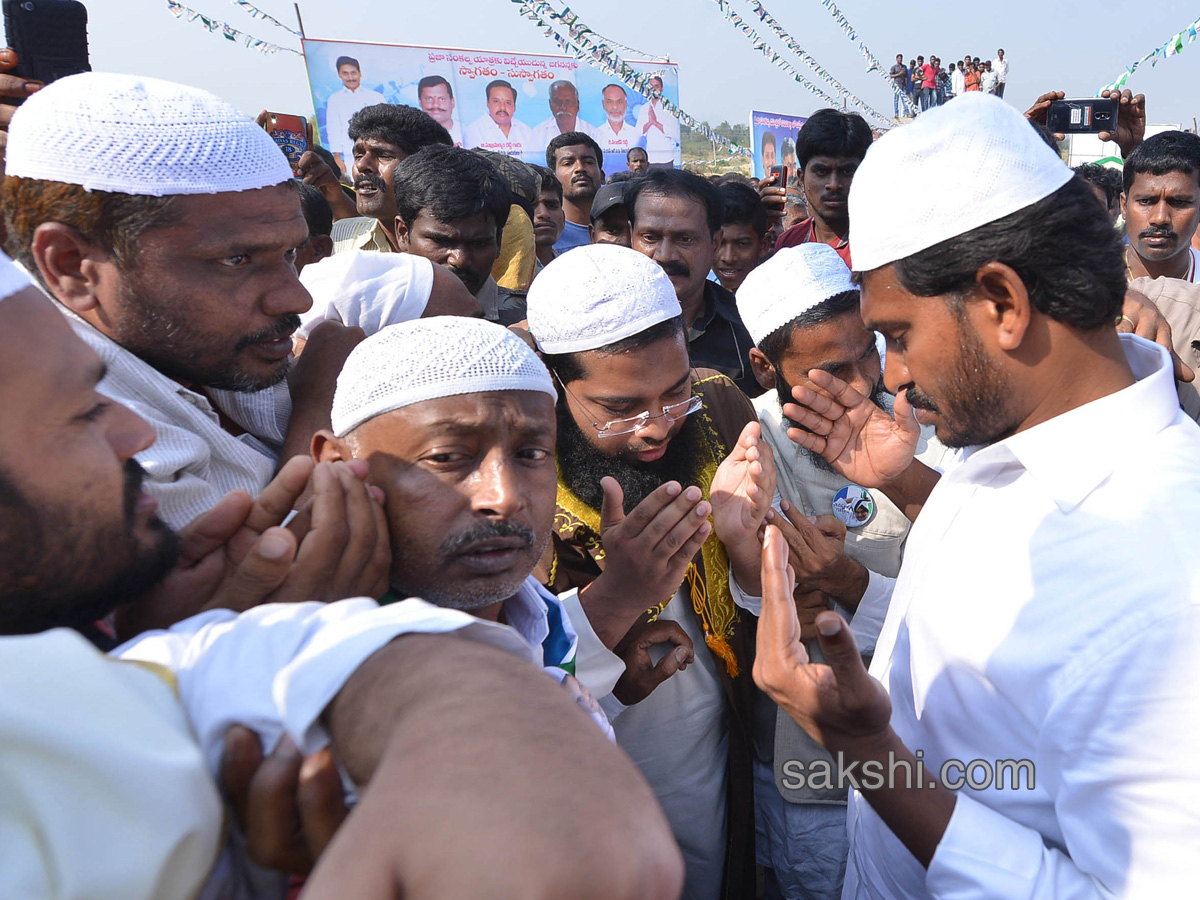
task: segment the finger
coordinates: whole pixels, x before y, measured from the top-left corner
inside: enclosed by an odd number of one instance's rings
[[[179,566],[190,567],[229,541],[243,525],[253,504],[253,500],[247,492],[239,490],[231,492],[224,497],[211,509],[197,517],[179,531],[180,543]]]
[[[674,579],[682,579],[688,565],[699,551],[711,532],[712,528],[712,522],[705,520],[691,537],[689,537],[669,560],[669,571]]]
[[[655,688],[686,666],[689,661],[688,656],[688,651],[681,647],[676,647],[675,649],[665,654],[656,666],[655,665],[647,675],[646,680]]]
[[[235,724],[225,733],[219,776],[222,792],[232,809],[238,826],[245,832],[247,824],[247,813],[250,802],[250,790],[253,777],[263,762],[262,746],[253,730]]]
[[[9,75],[0,75],[0,95],[22,99],[35,93],[44,86],[42,82]]]
[[[816,521],[812,525],[825,537],[844,542],[848,527],[835,516],[828,514],[823,514],[816,517]]]
[[[814,411],[807,406],[792,404],[784,404],[782,411],[785,416],[804,428],[817,435],[823,437],[828,436],[833,430],[835,421],[845,412],[840,407],[830,406],[831,410],[840,411],[828,413]]]
[[[894,397],[893,412],[893,418],[898,428],[914,447],[920,439],[921,427],[916,417],[914,409],[908,399],[906,391],[901,391]]]
[[[654,622],[650,623],[639,630],[637,643],[647,648],[656,644],[669,642],[688,651],[692,651],[694,647],[692,639],[677,622],[660,618]],[[684,662],[691,662],[690,658]]]
[[[244,558],[236,567],[229,580],[206,605],[205,609],[220,608],[243,611],[266,602],[286,581],[297,551],[295,537],[286,528],[270,528],[261,535]]]
[[[820,535],[808,518],[800,509],[783,500],[781,509],[791,531],[790,535],[785,536],[788,544],[802,558],[806,558],[810,555],[816,555]],[[775,523],[777,528],[782,525],[777,518]]]
[[[823,370],[815,369],[809,371],[809,379],[814,386],[828,393],[838,404],[847,409],[854,408],[870,400],[847,382]]]
[[[817,615],[816,628],[821,649],[835,676],[840,694],[863,695],[870,690],[870,678],[864,665],[851,630],[845,621],[835,612],[827,611]]]
[[[625,518],[623,503],[623,491],[617,479],[607,476],[601,479],[602,498],[601,515],[601,533],[612,527],[621,523]]]
[[[320,856],[348,815],[341,779],[332,752],[325,748],[304,759],[299,774],[298,804],[302,829],[310,855],[314,860]]]
[[[1175,376],[1177,380],[1187,383],[1191,383],[1195,381],[1196,375],[1192,368],[1182,361],[1180,357],[1172,351],[1172,354],[1175,366]]]
[[[381,599],[390,588],[391,562],[391,549],[390,534],[385,505],[385,499],[381,490],[373,485],[368,488],[373,492],[373,512],[376,523],[376,544],[374,553],[363,582],[365,586],[362,592],[373,599]]]
[[[788,548],[779,529],[773,525],[766,528],[761,567],[763,602],[758,624],[757,651],[760,656],[775,662],[807,662],[807,656],[798,641],[799,626],[793,601],[794,581],[788,564]]]
[[[342,480],[348,475],[340,463],[319,463],[313,473],[312,527],[301,542],[296,555],[296,562],[281,589],[282,599],[307,599],[323,588],[330,588],[342,556],[348,550],[352,531],[347,509],[348,497],[347,482]]]
[[[256,500],[252,511],[246,522],[247,527],[258,532],[280,525],[292,510],[307,486],[314,471],[315,464],[311,458],[306,456],[294,456],[286,462]]]
[[[361,595],[360,580],[365,574],[369,574],[369,581],[372,586],[377,579],[377,573],[369,572],[371,562],[376,556],[379,544],[379,529],[380,519],[376,517],[380,506],[371,496],[367,487],[349,466],[343,464],[336,468],[344,492],[347,536],[344,545],[335,557],[334,578],[330,586],[332,592],[329,596],[335,599]]]
[[[657,552],[667,556],[673,555],[679,548],[707,519],[712,510],[711,503],[704,501],[702,491],[694,485],[685,489],[682,494],[656,516],[642,531],[640,537]]]
[[[817,454],[823,454],[827,446],[827,440],[824,436],[808,431],[793,427],[787,429],[787,437],[795,444]],[[783,413],[790,418],[794,417],[786,405]]]
[[[299,837],[302,829],[297,801],[297,793],[302,755],[286,734],[263,762],[252,782],[246,829],[247,855],[261,865],[287,872],[303,873],[311,870],[312,860]]]

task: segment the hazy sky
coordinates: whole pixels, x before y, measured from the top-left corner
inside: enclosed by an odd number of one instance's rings
[[[918,5],[890,0],[839,0],[839,6],[877,57],[889,65],[899,51],[907,58],[937,54],[947,63],[967,53],[989,59],[1002,46],[1012,62],[1005,100],[1022,109],[1041,91],[1061,88],[1071,96],[1088,96],[1200,13],[1200,3],[1166,0],[1146,6],[1111,0],[1008,0],[975,4],[946,0],[928,0]],[[681,107],[699,119],[746,123],[750,108],[804,115],[819,107],[816,98],[754,50],[750,42],[726,21],[713,0],[571,0],[570,5],[598,33],[648,52],[666,54],[679,65]],[[252,113],[262,108],[310,115],[312,107],[303,59],[284,52],[266,56],[208,33],[201,25],[172,17],[164,0],[87,0],[93,68],[149,75],[205,87]],[[300,7],[309,37],[546,53],[558,50],[509,0],[302,0]],[[875,74],[868,75],[862,57],[817,0],[764,0],[767,8],[807,52],[870,105],[890,116],[893,105],[887,85]],[[1200,82],[1200,40],[1179,55],[1138,71],[1129,86],[1147,95],[1150,121],[1190,125],[1200,109],[1194,86]],[[261,39],[298,48],[298,39],[268,22],[254,19],[227,0],[185,0],[187,5]],[[294,26],[293,3],[283,0],[251,0],[261,9]],[[735,0],[734,9],[749,20],[751,7]],[[759,32],[782,52],[782,45],[763,27]]]

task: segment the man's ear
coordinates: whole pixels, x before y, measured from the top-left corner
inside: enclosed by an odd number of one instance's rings
[[[409,242],[409,229],[407,225],[401,217],[397,216],[394,223],[394,229],[396,238],[397,246],[402,252],[408,250]]]
[[[322,429],[315,433],[312,439],[310,447],[310,454],[315,463],[326,462],[346,461],[355,457],[353,453],[344,439],[336,437],[330,430]]]
[[[313,262],[318,262],[333,255],[334,249],[334,244],[330,235],[316,235],[311,238],[311,244],[314,254]]]
[[[48,222],[38,226],[33,236],[31,250],[40,275],[51,295],[72,311],[81,314],[91,311],[99,305],[100,286],[103,281],[117,278],[114,262],[109,253],[82,235],[75,229],[62,223]]]
[[[772,239],[772,235],[770,229],[760,238],[760,243],[758,257],[759,262],[766,260],[770,255],[774,246]]]
[[[1121,217],[1126,217],[1126,193],[1122,192],[1119,196],[1119,204],[1118,206]]]
[[[759,385],[766,390],[775,389],[775,368],[758,347],[752,347],[749,352],[749,357],[754,376]]]
[[[1011,267],[999,262],[988,262],[976,274],[978,289],[974,298],[987,305],[983,308],[985,325],[992,330],[994,343],[1001,351],[1014,352],[1020,348],[1030,324],[1032,313],[1032,305],[1027,288],[1018,274]]]
[[[718,250],[723,238],[723,228],[719,228],[713,235],[713,247],[714,253]]]

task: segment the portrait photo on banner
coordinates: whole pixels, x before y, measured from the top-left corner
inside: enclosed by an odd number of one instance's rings
[[[616,79],[579,60],[566,56],[324,40],[302,41],[321,143],[350,165],[352,147],[347,134],[349,118],[361,108],[379,103],[403,104],[423,109],[448,130],[457,145],[469,148],[481,147],[544,166],[546,145],[559,133],[578,130],[594,138],[603,151],[605,174],[628,169],[626,154],[633,146],[645,149],[652,164],[682,165],[679,122],[674,116]],[[657,78],[663,97],[678,105],[678,73],[676,64],[655,62],[630,63],[638,72]]]
[[[807,117],[751,110],[750,124],[754,178],[759,179],[767,177],[771,168],[777,165],[787,165],[789,181],[795,182],[797,174],[795,143],[799,129],[807,121]]]

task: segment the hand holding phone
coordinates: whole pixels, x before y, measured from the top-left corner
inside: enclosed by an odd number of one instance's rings
[[[775,186],[786,190],[787,184],[787,165],[777,165],[770,168],[770,176],[777,176]]]
[[[295,175],[300,176],[299,164],[300,158],[308,149],[311,143],[311,125],[302,115],[266,113],[265,128],[288,159]]]
[[[1046,125],[1050,132],[1056,134],[1116,132],[1118,116],[1118,103],[1108,97],[1070,100],[1066,99],[1056,100],[1051,103],[1047,112]]]

